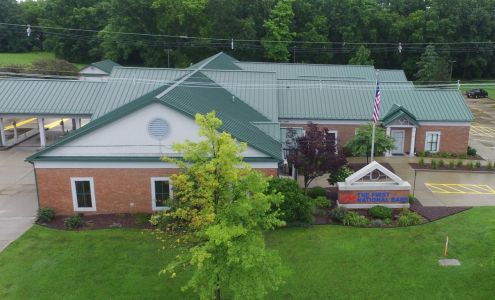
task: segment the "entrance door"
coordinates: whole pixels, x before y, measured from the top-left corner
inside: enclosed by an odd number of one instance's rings
[[[403,154],[404,152],[404,145],[405,131],[403,130],[391,130],[391,136],[395,141],[395,148],[390,152],[393,154]]]

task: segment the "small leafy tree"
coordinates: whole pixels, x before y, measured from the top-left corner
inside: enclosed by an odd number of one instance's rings
[[[265,56],[269,59],[282,62],[287,62],[289,57],[288,44],[294,38],[295,34],[291,32],[289,27],[294,17],[294,13],[292,7],[293,0],[279,0],[270,13],[270,18],[264,21],[263,27],[265,28],[266,34],[262,40],[262,44],[265,49]]]
[[[351,152],[353,156],[366,156],[367,160],[367,164],[369,161],[369,157],[371,153],[372,135],[372,130],[373,124],[368,124],[362,126],[358,128],[357,133],[349,140],[345,146],[345,148]],[[375,145],[374,152],[379,155],[381,155],[385,152],[391,150],[395,147],[394,140],[392,137],[386,135],[385,129],[379,126],[376,126],[375,137]]]
[[[448,80],[448,65],[446,61],[441,57],[437,53],[434,45],[428,45],[425,50],[420,59],[416,64],[419,69],[415,75],[417,80],[422,81],[439,81]]]
[[[373,65],[374,61],[371,57],[371,53],[369,49],[368,49],[363,45],[361,45],[355,55],[349,60],[349,64],[354,65]]]
[[[304,178],[304,186],[305,192],[309,185],[314,179],[327,173],[331,173],[335,172],[347,162],[341,151],[337,153],[335,135],[329,132],[328,129],[319,130],[317,126],[310,122],[304,136],[300,136],[295,139],[294,147],[287,151],[287,159],[288,163],[292,164]]]
[[[213,112],[205,115],[196,114],[196,121],[199,126],[200,142],[185,141],[185,143],[173,145],[173,149],[182,155],[183,160],[163,158],[163,160],[177,164],[181,169],[181,174],[173,176],[175,208],[155,216],[151,220],[165,219],[170,221],[169,229],[181,229],[182,235],[180,239],[187,241],[190,249],[177,257],[162,272],[174,277],[178,268],[188,265],[193,267],[192,276],[183,289],[191,289],[197,293],[201,299],[221,299],[221,293],[226,292],[234,299],[261,299],[271,290],[275,290],[282,285],[284,275],[286,270],[277,254],[266,249],[263,232],[285,224],[278,217],[278,210],[272,208],[280,205],[282,197],[279,193],[267,193],[268,179],[243,162],[241,154],[245,151],[247,145],[238,143],[226,132],[217,132],[222,123]]]

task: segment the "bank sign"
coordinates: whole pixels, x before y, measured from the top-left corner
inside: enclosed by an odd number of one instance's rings
[[[385,203],[408,203],[408,192],[400,191],[393,191],[395,192],[385,191],[361,192],[354,191],[352,192],[346,192],[341,194],[339,198],[340,203],[372,204]]]

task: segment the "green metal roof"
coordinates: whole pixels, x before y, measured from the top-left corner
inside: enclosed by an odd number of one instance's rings
[[[378,80],[381,82],[407,82],[407,78],[403,70],[382,69],[381,69],[377,71],[378,76]]]
[[[252,124],[271,137],[276,140],[279,141],[281,140],[280,131],[280,123],[278,122],[252,122]]]
[[[105,89],[107,83],[92,81],[60,80],[14,79],[2,79],[0,82],[0,111],[2,114],[37,115],[92,115],[95,107],[99,104],[98,100]]]
[[[418,125],[418,123],[415,116],[402,106],[395,104],[393,104],[389,111],[385,115],[382,119],[382,121],[384,125],[388,125],[394,121],[402,117],[403,117],[407,118],[410,122],[416,125]]]
[[[190,78],[175,87],[159,99],[157,97],[173,85],[164,85],[131,102],[121,106],[115,110],[100,117],[68,135],[45,149],[31,156],[26,160],[33,161],[41,159],[45,153],[78,137],[86,134],[152,103],[160,103],[168,106],[192,118],[198,113],[204,114],[214,110],[223,123],[220,130],[228,132],[237,139],[245,142],[252,147],[271,156],[279,162],[281,158],[281,144],[252,124],[251,121],[268,122],[268,119],[242,101],[232,101],[232,94],[221,88],[210,88],[214,83],[207,77],[198,73],[194,78]],[[196,86],[200,80],[209,86],[200,87]]]
[[[375,82],[369,81],[341,81],[299,80],[280,80],[279,98],[279,119],[361,120],[366,121],[372,119],[372,107],[374,99]],[[402,106],[414,115],[418,121],[467,122],[471,122],[473,117],[460,92],[456,90],[445,90],[417,89],[405,83],[403,85],[385,84],[381,85],[382,92],[380,109],[382,117],[395,104]]]
[[[335,78],[354,80],[375,80],[375,70],[373,66],[343,65],[304,64],[296,63],[271,63],[249,62],[238,62],[237,65],[244,70],[252,71],[273,72],[277,72],[277,78],[281,79],[312,78],[330,79]]]
[[[215,58],[206,64],[205,63],[212,57],[209,57],[195,64],[191,65],[188,69],[198,69],[201,65],[202,69],[219,70],[242,70],[237,64],[239,61],[234,58],[223,52],[220,52]]]
[[[121,65],[111,60],[103,60],[101,61],[95,62],[90,65],[94,67],[95,67],[105,72],[106,73],[110,74],[113,68],[116,67],[121,66]]]

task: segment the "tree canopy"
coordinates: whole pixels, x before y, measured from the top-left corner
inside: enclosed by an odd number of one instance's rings
[[[306,189],[312,181],[318,177],[328,173],[333,173],[346,164],[347,162],[341,151],[337,151],[335,135],[325,128],[320,130],[315,123],[308,123],[306,133],[302,136],[296,137],[292,149],[289,149],[287,156],[288,163],[294,166],[304,179],[304,188]]]
[[[167,54],[170,53],[171,67],[184,67],[218,51],[225,51],[240,60],[255,61],[290,61],[310,63],[362,63],[358,57],[367,57],[362,61],[368,65],[371,56],[377,68],[404,69],[411,79],[421,68],[417,63],[429,44],[436,44],[435,51],[441,61],[455,60],[453,78],[495,78],[495,53],[490,42],[495,40],[495,19],[493,15],[495,0],[397,0],[393,1],[371,0],[210,0],[98,0],[64,1],[60,0],[26,1],[5,0],[0,3],[0,22],[4,23],[49,26],[44,28],[33,27],[33,34],[27,38],[26,27],[0,25],[0,51],[20,52],[43,48],[66,60],[81,62],[91,62],[104,58],[109,58],[128,65],[167,66]],[[83,29],[88,31],[75,31],[70,29]],[[371,51],[369,57],[363,49]],[[128,35],[133,32],[141,35]],[[399,53],[399,42],[402,46]]]
[[[356,134],[349,140],[345,146],[346,149],[351,152],[353,156],[367,156],[367,161],[371,153],[372,135],[372,130],[373,124],[367,124],[358,128]],[[395,147],[394,140],[392,137],[386,135],[386,132],[384,128],[380,126],[376,126],[375,131],[375,140],[374,151],[376,156],[383,155],[384,152],[391,150]]]
[[[213,112],[205,115],[196,114],[196,121],[200,128],[199,133],[200,141],[172,145],[175,151],[182,154],[182,160],[164,157],[164,161],[176,163],[181,169],[181,174],[172,176],[175,206],[170,210],[156,216],[153,220],[168,219],[172,220],[168,229],[180,229],[181,234],[178,238],[187,241],[188,250],[179,256],[162,271],[173,277],[184,266],[192,266],[192,276],[184,288],[194,290],[203,299],[220,299],[223,293],[234,299],[261,299],[271,290],[275,290],[282,285],[286,270],[277,254],[266,249],[263,232],[285,224],[280,220],[278,207],[282,201],[282,196],[274,192],[268,192],[268,178],[242,161],[242,154],[246,148],[246,144],[237,142],[226,132],[217,132],[222,123]]]

